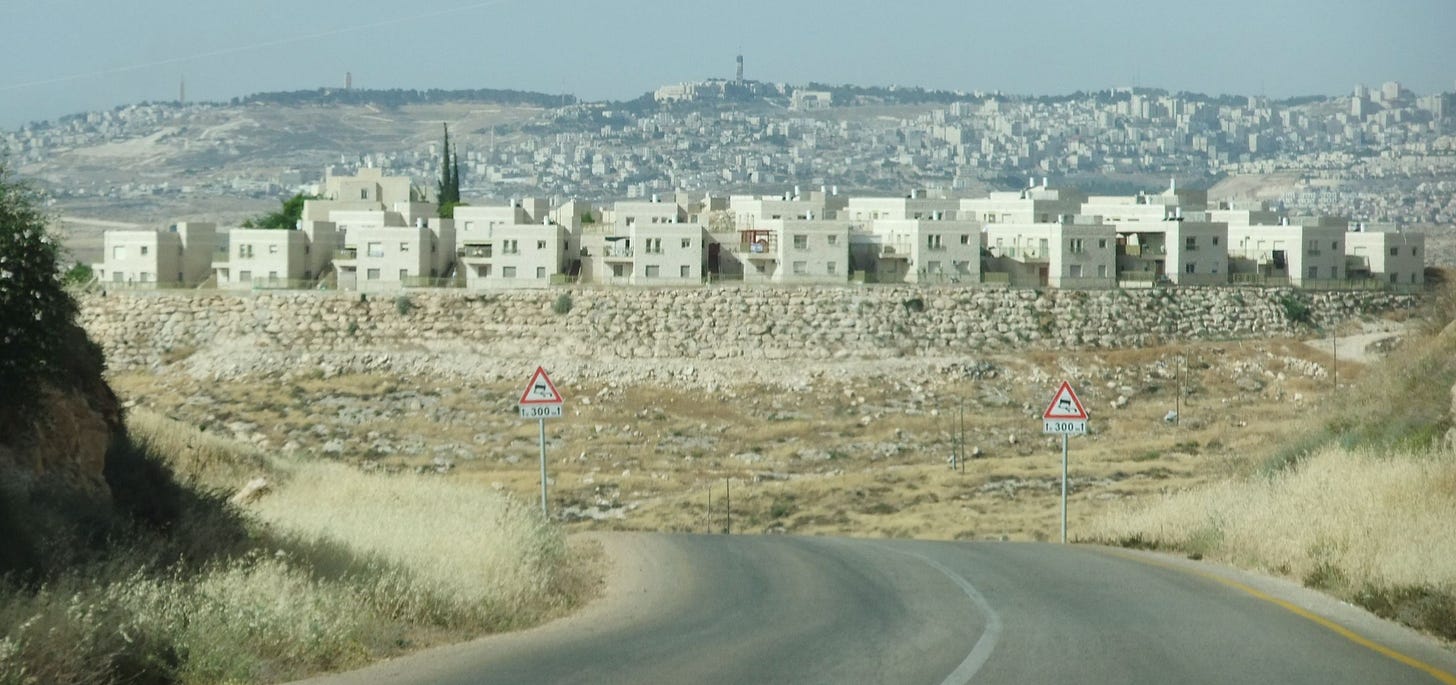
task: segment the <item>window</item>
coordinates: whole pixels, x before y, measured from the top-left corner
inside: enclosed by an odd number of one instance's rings
[[[253,255],[253,247],[249,244],[239,245],[238,256],[242,258],[251,258]]]
[[[645,276],[648,278],[660,278],[660,266],[656,265],[647,265],[645,268]]]
[[[1330,270],[1332,274],[1330,274],[1332,279],[1339,279],[1339,267],[1333,265]]]
[[[405,281],[409,277],[408,270],[406,269],[399,269],[399,281]]]
[[[1411,255],[1414,256],[1418,256],[1419,254],[1419,248],[1417,247],[1412,247],[1411,250]]]
[[[1310,240],[1308,250],[1309,254],[1315,255],[1319,254],[1318,246],[1318,242],[1315,240]]]
[[[838,243],[838,236],[833,234],[827,236],[827,244],[831,246],[836,246]]]
[[[1340,245],[1338,241],[1332,241],[1331,246],[1331,251],[1339,252],[1340,248]]]
[[[359,200],[365,200],[369,199],[368,196],[368,190],[361,188],[359,192],[360,192]]]
[[[927,245],[929,249],[934,250],[944,249],[943,240],[941,234],[931,234],[927,236]]]
[[[268,247],[268,254],[277,254],[278,250],[278,244],[269,244]]]
[[[1107,239],[1103,238],[1098,240],[1098,249],[1107,249]]]
[[[371,268],[366,271],[366,280],[375,281],[380,280],[381,273],[380,269],[375,268]]]
[[[381,242],[369,242],[366,246],[366,255],[369,257],[383,257],[384,255]]]
[[[792,265],[793,273],[797,275],[802,275],[807,273],[807,262],[803,261],[795,261]]]
[[[691,267],[688,265],[680,265],[680,278],[687,279],[691,278]]]
[[[150,272],[140,272],[138,280],[143,283],[147,283],[151,281],[151,276]]]
[[[401,242],[399,245],[399,253],[409,253],[409,243],[405,242]]]
[[[1395,257],[1398,256],[1398,247],[1392,247],[1388,250],[1391,257]]]
[[[305,270],[303,275],[305,280],[311,280],[312,278],[312,271],[310,270]]]
[[[546,267],[537,267],[536,272],[536,276],[537,280],[546,278]]]
[[[113,274],[113,279],[112,279],[114,283],[120,283],[124,282],[124,276],[123,272],[119,271],[114,271]]]
[[[1317,266],[1310,266],[1308,269],[1308,278],[1313,279],[1317,279]]]
[[[148,255],[149,250],[149,246],[140,246],[140,255],[144,256]]]
[[[545,250],[547,245],[547,241],[541,240],[537,242],[537,250]]]
[[[691,238],[682,238],[681,241],[681,248],[685,250],[691,248]]]
[[[127,259],[127,248],[124,246],[113,246],[113,259]]]
[[[1212,236],[1211,241],[1212,245],[1216,247],[1220,244],[1220,240],[1219,236]]]
[[[793,245],[794,249],[801,250],[807,249],[808,245],[807,235],[793,235]]]
[[[1185,240],[1185,250],[1189,251],[1193,251],[1197,250],[1197,242],[1195,236],[1188,236]]]
[[[1069,277],[1074,278],[1081,278],[1083,274],[1082,265],[1078,264],[1073,264],[1069,266]]]
[[[662,238],[646,238],[645,252],[649,254],[662,254]]]
[[[1097,274],[1098,278],[1106,278],[1107,274],[1107,265],[1098,265],[1097,270]]]
[[[509,255],[515,255],[519,254],[518,240],[502,240],[502,254]]]
[[[1074,254],[1080,254],[1085,252],[1084,244],[1084,240],[1080,238],[1074,238],[1069,240],[1069,251]]]
[[[250,282],[252,280],[252,276],[251,271],[245,271],[239,271],[239,282],[242,283]]]
[[[941,273],[941,262],[937,261],[931,261],[927,263],[927,271],[930,273]]]
[[[619,278],[625,276],[625,264],[613,264],[612,266],[613,276]]]
[[[1190,262],[1185,265],[1185,274],[1194,274],[1196,267],[1195,263]]]
[[[1389,274],[1389,279],[1390,283],[1398,283],[1398,274],[1394,272]]]
[[[968,234],[962,234],[960,237],[960,245],[969,245],[970,235]]]
[[[502,268],[501,273],[502,278],[511,279],[516,277],[516,267],[512,266],[506,266]]]
[[[836,262],[831,261],[826,263],[826,273],[832,275],[837,274],[837,266]]]

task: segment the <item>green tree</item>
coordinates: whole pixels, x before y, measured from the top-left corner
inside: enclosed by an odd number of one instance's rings
[[[4,389],[4,399],[0,399],[0,427],[6,426],[33,407],[38,397],[36,389],[39,382],[67,375],[67,361],[76,328],[77,304],[65,290],[58,266],[58,248],[55,240],[48,234],[38,198],[33,190],[13,177],[0,161],[0,389]]]
[[[302,218],[305,202],[317,197],[300,193],[282,202],[280,210],[258,217],[244,221],[241,227],[248,228],[281,229],[294,229],[297,225],[298,221]]]

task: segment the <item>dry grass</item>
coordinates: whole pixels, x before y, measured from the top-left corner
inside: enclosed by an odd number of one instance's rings
[[[407,649],[527,625],[570,608],[594,591],[594,568],[566,548],[563,530],[546,523],[536,511],[506,495],[436,478],[365,473],[340,463],[294,460],[266,453],[140,410],[130,422],[135,442],[180,470],[194,487],[219,488],[265,474],[275,489],[251,510],[244,539],[201,539],[188,546],[206,559],[158,568],[141,541],[102,562],[74,569],[35,588],[0,586],[0,685],[133,682],[226,683],[273,682],[355,665]]]
[[[1093,522],[1084,540],[1168,549],[1294,578],[1450,638],[1456,638],[1456,536],[1451,535],[1451,522],[1456,520],[1456,452],[1392,452],[1365,448],[1352,451],[1331,446],[1320,449],[1297,466],[1268,477],[1254,476],[1160,497],[1153,501],[1120,508]]]

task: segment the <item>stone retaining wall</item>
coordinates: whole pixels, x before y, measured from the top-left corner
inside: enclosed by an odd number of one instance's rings
[[[946,357],[1030,349],[1131,347],[1184,340],[1263,337],[1297,333],[1303,327],[1289,319],[1303,304],[1314,326],[1418,304],[1417,296],[1370,292],[1325,292],[1248,288],[1183,288],[1090,292],[911,287],[836,287],[814,288],[720,287],[699,289],[581,289],[480,294],[455,291],[415,291],[399,297],[331,292],[261,294],[121,292],[85,296],[80,322],[105,349],[111,369],[126,371],[159,366],[207,351],[216,364],[252,357],[312,361],[362,353],[465,354],[501,359],[798,360],[881,359],[912,356]],[[553,307],[564,292],[572,300],[568,313],[558,315]]]

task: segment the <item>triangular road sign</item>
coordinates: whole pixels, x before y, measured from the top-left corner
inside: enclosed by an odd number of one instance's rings
[[[1086,410],[1068,382],[1064,381],[1054,396],[1050,404],[1045,411],[1043,417],[1048,420],[1088,420],[1088,415]]]
[[[519,401],[520,405],[532,406],[547,405],[561,405],[564,400],[542,367],[538,367],[526,387]]]

